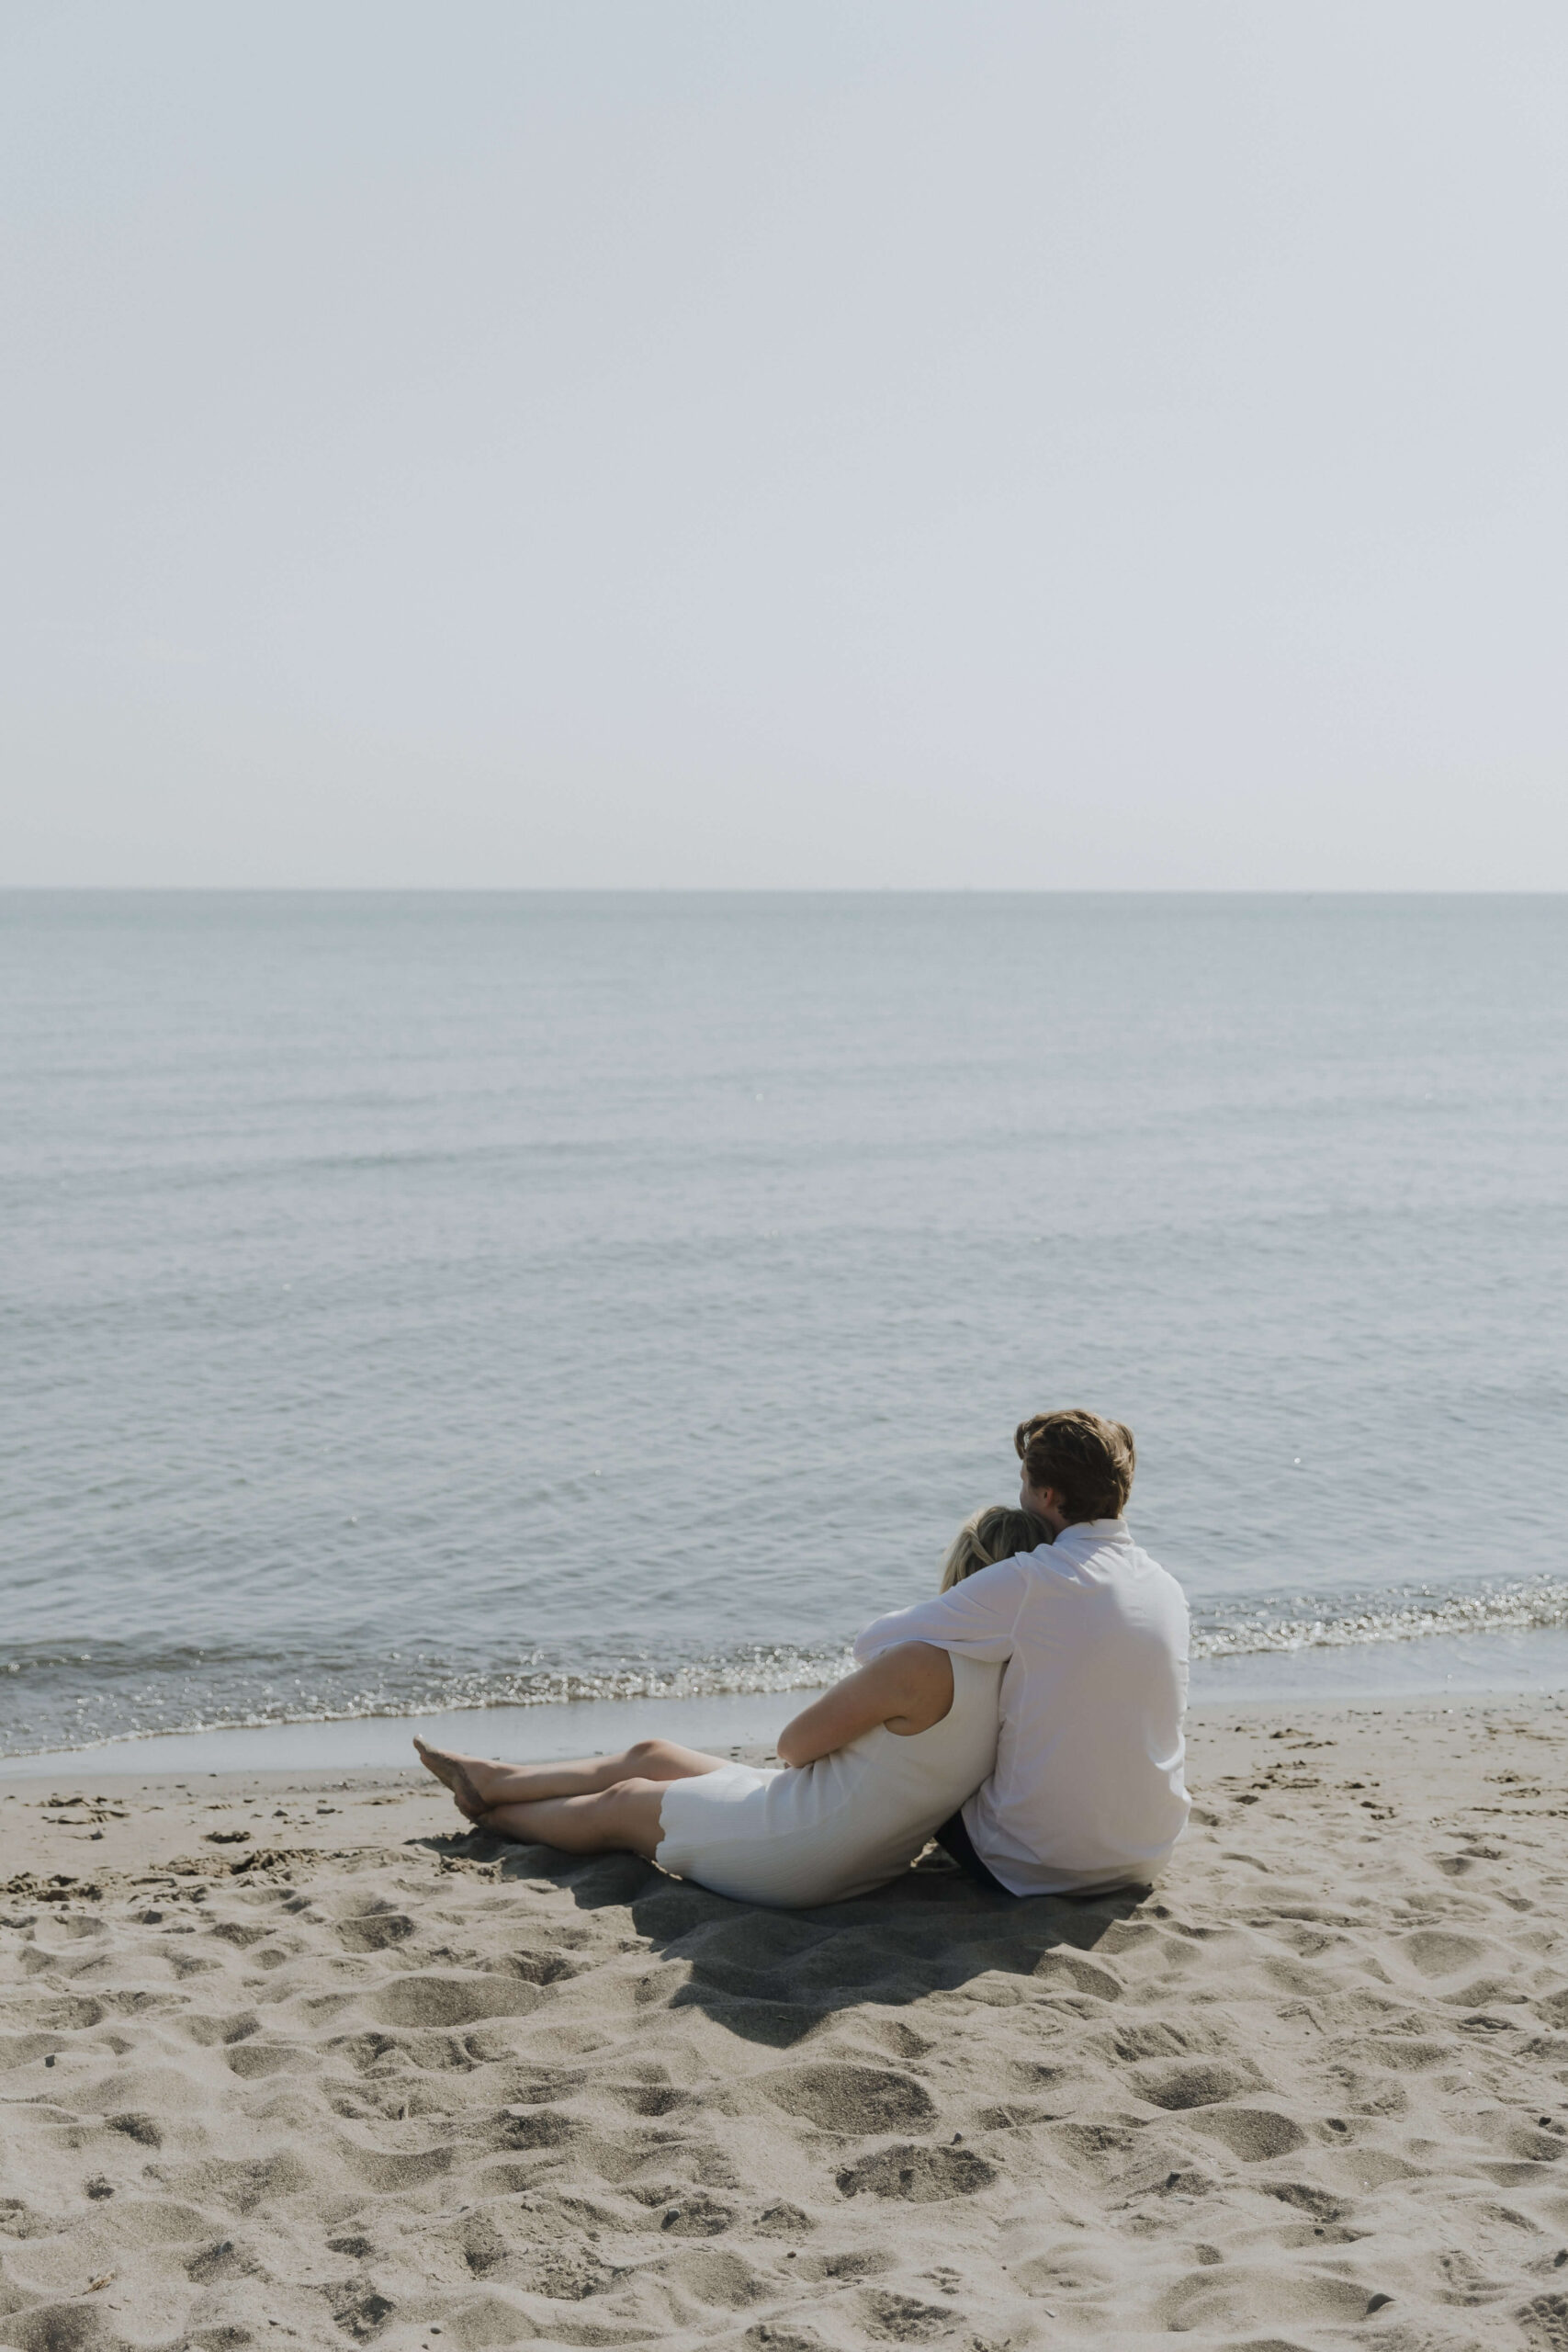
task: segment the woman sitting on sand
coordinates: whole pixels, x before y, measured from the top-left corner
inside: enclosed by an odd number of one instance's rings
[[[510,1838],[577,1851],[626,1849],[732,1898],[780,1907],[807,1906],[863,1894],[901,1872],[990,1774],[995,1758],[1001,1663],[983,1663],[918,1640],[899,1645],[840,1682],[787,1724],[776,1742],[783,1769],[753,1769],[658,1739],[638,1742],[617,1755],[577,1761],[511,1767],[413,1743],[424,1765],[451,1790],[461,1813],[475,1823]],[[941,1589],[945,1591],[976,1570],[1051,1543],[1051,1530],[1025,1510],[993,1504],[968,1520],[950,1550]]]

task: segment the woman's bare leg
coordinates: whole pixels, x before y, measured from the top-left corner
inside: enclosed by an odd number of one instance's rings
[[[696,1776],[719,1769],[723,1759],[663,1740],[640,1741],[612,1756],[528,1765],[509,1765],[433,1747],[416,1736],[413,1743],[423,1765],[451,1791],[460,1812],[474,1821],[499,1807],[592,1795],[632,1781],[663,1781]]]
[[[651,1860],[660,1838],[660,1808],[669,1780],[687,1776],[671,1773],[661,1780],[637,1776],[595,1792],[504,1804],[485,1810],[476,1825],[519,1842],[548,1845],[567,1851],[588,1852],[614,1849],[631,1851]]]

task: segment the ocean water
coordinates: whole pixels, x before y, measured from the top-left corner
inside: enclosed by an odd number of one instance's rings
[[[1355,1688],[1397,1687],[1426,1642],[1523,1660],[1563,1653],[1568,1128],[1568,900],[1549,899],[895,896],[11,894],[0,899],[0,1754],[17,1755],[140,1734],[616,1698],[789,1691],[836,1672],[858,1624],[932,1588],[953,1527],[974,1506],[1013,1491],[1015,1421],[1051,1402],[1088,1402],[1131,1422],[1140,1444],[1134,1532],[1186,1584],[1204,1659],[1355,1654]]]

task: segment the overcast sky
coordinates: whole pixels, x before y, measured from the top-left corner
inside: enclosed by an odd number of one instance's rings
[[[3,880],[53,884],[1568,888],[1568,14],[1558,0],[0,0]]]

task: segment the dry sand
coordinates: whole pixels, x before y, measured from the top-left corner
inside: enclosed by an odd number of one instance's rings
[[[763,1914],[671,1881],[629,1857],[579,1860],[461,1835],[439,1792],[399,1779],[124,1781],[0,1782],[0,2343],[34,2351],[285,2344],[452,2352],[513,2344],[744,2347],[1145,2346],[1177,2332],[1240,2352],[1362,2345],[1390,2351],[1568,2347],[1568,1972],[1562,1854],[1568,1710],[1542,1703],[1201,1720],[1192,1737],[1199,1814],[1161,1888],[1143,1901],[1000,1903],[926,1868],[872,1898],[809,1914]]]

